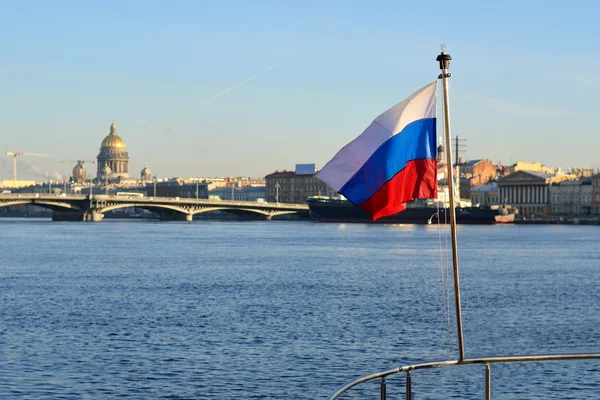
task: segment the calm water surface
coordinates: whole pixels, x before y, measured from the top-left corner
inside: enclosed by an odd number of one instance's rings
[[[456,357],[455,323],[452,314],[449,328],[444,311],[446,297],[441,278],[447,237],[434,226],[385,226],[276,222],[252,223],[218,222],[168,223],[149,222],[57,223],[42,221],[0,219],[0,399],[323,399],[349,379],[415,362],[439,361]],[[600,352],[600,231],[599,227],[555,226],[460,226],[459,235],[466,357],[566,352]],[[502,399],[600,399],[600,361],[493,366],[493,396]],[[484,366],[470,366],[413,373],[415,399],[483,399]],[[389,398],[402,398],[404,375],[389,380]],[[367,385],[344,398],[378,398],[375,384]]]

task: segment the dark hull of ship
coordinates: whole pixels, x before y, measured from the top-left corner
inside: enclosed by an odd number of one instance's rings
[[[313,201],[309,200],[308,203],[311,217],[320,222],[331,222],[372,223],[370,215],[358,207],[349,202],[337,201]],[[446,209],[439,209],[432,207],[416,207],[414,208],[408,208],[404,211],[392,216],[379,219],[374,223],[401,224],[437,224],[439,219],[439,223],[449,223],[449,216]],[[467,208],[456,208],[456,213],[457,223],[462,224],[496,224],[497,211],[487,207],[469,207]]]

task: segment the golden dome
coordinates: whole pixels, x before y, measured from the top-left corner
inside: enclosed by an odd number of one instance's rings
[[[110,129],[110,133],[103,140],[101,144],[101,148],[106,147],[126,148],[124,141],[116,134],[116,125],[112,122]]]
[[[77,165],[73,168],[73,180],[77,182],[85,180],[85,168],[82,162],[83,161],[78,161]]]

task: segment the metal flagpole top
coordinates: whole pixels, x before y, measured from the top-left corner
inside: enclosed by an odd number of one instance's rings
[[[446,150],[446,162],[449,196],[449,212],[451,229],[452,249],[454,284],[455,304],[459,357],[461,363],[464,359],[464,344],[462,324],[462,313],[460,295],[460,282],[458,262],[457,234],[456,232],[455,193],[454,186],[450,128],[448,87],[447,80],[451,75],[448,71],[452,57],[446,53],[446,45],[441,45],[441,52],[436,59],[442,72],[437,78],[442,80],[445,128]]]
[[[441,47],[441,51],[440,55],[438,55],[436,59],[439,63],[440,68],[442,71],[446,70],[445,73],[445,77],[451,77],[451,73],[447,71],[449,68],[452,57],[448,54],[446,52],[446,46],[447,45],[443,44],[439,47]],[[438,79],[442,79],[442,74],[438,75]]]

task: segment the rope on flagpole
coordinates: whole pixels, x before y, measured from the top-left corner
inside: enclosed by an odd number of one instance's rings
[[[462,321],[462,315],[460,285],[457,238],[455,206],[455,197],[453,185],[453,172],[452,167],[450,122],[449,119],[449,105],[448,84],[447,80],[451,75],[448,71],[451,59],[450,55],[446,53],[445,46],[442,46],[442,50],[436,59],[442,72],[438,78],[442,80],[444,106],[445,126],[445,134],[447,146],[446,153],[448,168],[448,181],[450,205],[449,209],[451,230],[453,270],[454,284],[455,312],[457,331],[457,340],[459,356],[457,361],[462,362],[464,359],[464,341]]]
[[[450,302],[449,281],[448,234],[446,216],[445,204],[442,204],[442,209],[444,212],[443,226],[440,210],[439,194],[436,200],[436,212],[437,220],[438,242],[440,261],[441,296],[443,301],[443,307],[444,329],[447,358],[450,359]],[[446,243],[442,244],[442,229],[444,230],[445,242]],[[442,113],[442,126],[444,122]],[[443,143],[441,136],[439,141]]]

